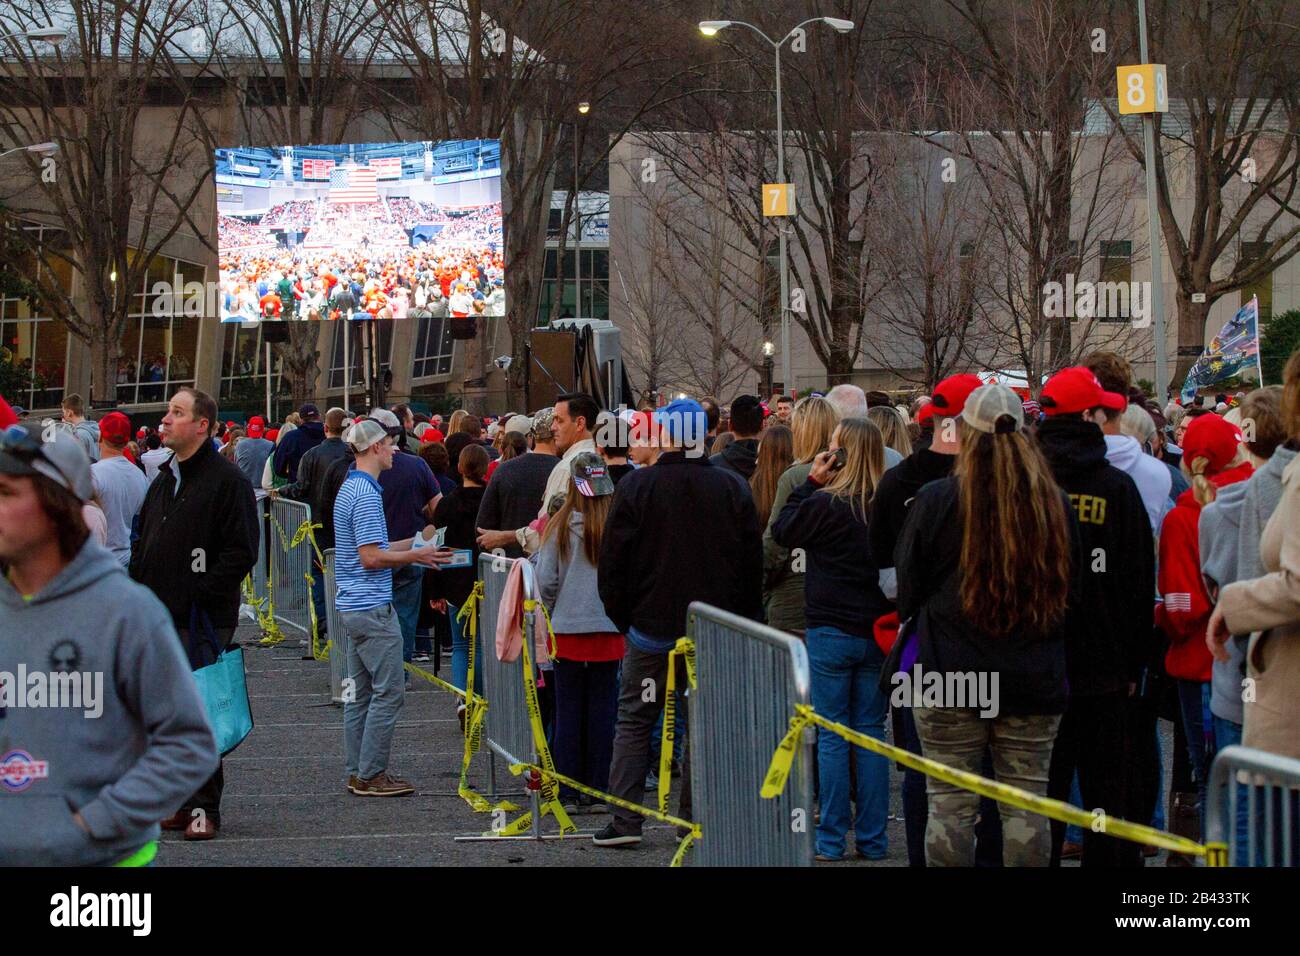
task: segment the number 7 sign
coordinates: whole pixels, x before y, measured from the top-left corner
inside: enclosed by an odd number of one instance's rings
[[[1120,115],[1168,112],[1168,91],[1166,69],[1164,64],[1143,64],[1117,67],[1118,104]]]
[[[794,185],[787,183],[762,184],[762,209],[764,217],[786,217],[794,215]]]

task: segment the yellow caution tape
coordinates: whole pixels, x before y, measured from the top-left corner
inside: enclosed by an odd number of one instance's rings
[[[785,736],[777,747],[760,791],[763,798],[774,798],[783,792],[797,748],[798,737],[806,726],[813,725],[835,734],[850,742],[919,772],[1005,804],[1067,823],[1091,829],[1096,821],[1094,814],[1069,804],[986,778],[974,773],[957,769],[876,739],[818,715],[809,705],[796,705],[796,713]],[[1148,826],[1106,817],[1103,832],[1107,835],[1190,855],[1214,857],[1210,849],[1192,840],[1164,832]]]
[[[542,798],[542,814],[551,813],[560,825],[563,834],[576,832],[576,828],[559,802],[559,788],[554,779],[555,767],[542,724],[536,682],[533,671],[530,636],[527,632],[527,616],[534,613],[539,603],[535,599],[529,598],[524,600],[525,625],[522,643],[522,666],[526,704],[536,753],[543,766],[541,786]]]

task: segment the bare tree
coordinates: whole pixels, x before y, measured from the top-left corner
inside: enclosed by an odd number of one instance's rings
[[[210,57],[185,40],[207,12],[198,0],[13,0],[0,11],[0,32],[13,33],[56,22],[68,29],[68,38],[49,53],[34,45],[9,41],[10,58],[0,84],[0,120],[10,140],[20,143],[56,142],[60,153],[43,159],[30,152],[10,159],[26,163],[26,180],[0,188],[0,222],[12,227],[9,243],[0,246],[1,266],[11,268],[33,259],[43,265],[34,276],[43,305],[92,351],[92,403],[102,407],[114,405],[117,364],[129,313],[140,309],[135,297],[161,250],[179,233],[207,243],[212,223],[194,221],[194,206],[211,176],[211,115],[216,104],[195,80]],[[57,226],[57,242],[37,241],[23,225],[35,221]]]
[[[884,286],[868,313],[862,351],[877,365],[929,390],[945,377],[979,363],[988,350],[988,311],[997,300],[990,285],[992,237],[997,225],[973,175],[946,182],[945,152],[921,140],[902,134],[883,134],[875,155],[886,166],[879,190],[879,205],[870,227],[878,273]]]
[[[557,164],[569,125],[580,139],[579,188],[607,158],[610,146],[652,107],[681,71],[674,63],[678,51],[658,24],[678,3],[632,7],[583,0],[393,0],[385,12],[386,48],[394,60],[405,65],[415,96],[385,96],[378,103],[395,130],[417,130],[431,137],[498,138],[502,141],[508,322],[514,359],[508,376],[512,391],[522,390],[528,332],[538,314],[544,270],[546,231]],[[482,396],[484,355],[480,347],[467,356],[467,395]],[[561,265],[574,200],[571,194],[565,204],[559,261]],[[578,113],[579,102],[590,104],[590,117]]]
[[[1100,21],[1100,4],[1091,0],[1031,0],[1018,4],[946,0],[954,21],[947,31],[918,24],[917,33],[939,57],[929,59],[940,89],[933,108],[916,117],[913,128],[954,132],[926,135],[932,143],[951,152],[955,177],[976,176],[990,215],[999,226],[985,243],[998,303],[988,311],[989,332],[998,338],[993,363],[1019,365],[1034,390],[1045,374],[1078,361],[1083,351],[1102,346],[1140,348],[1143,340],[1121,316],[1081,315],[1073,322],[1069,309],[1050,315],[1043,296],[1057,284],[1072,287],[1088,270],[1113,268],[1110,243],[1131,242],[1126,215],[1136,177],[1124,161],[1121,137],[1109,124],[1094,124],[1088,106],[1113,89],[1114,53],[1094,52],[1090,29]]]
[[[1171,383],[1181,383],[1204,347],[1208,313],[1217,300],[1265,278],[1300,251],[1300,206],[1295,197],[1300,180],[1300,66],[1300,5],[1292,0],[1222,0],[1210,4],[1157,1],[1149,5],[1152,59],[1167,63],[1171,112],[1154,116],[1160,145],[1155,156],[1158,204],[1162,233],[1176,284],[1178,354]],[[1112,106],[1108,106],[1134,158],[1145,168],[1140,126],[1119,123]],[[1137,35],[1132,12],[1121,6],[1116,34]]]
[[[249,145],[287,145],[332,144],[343,142],[365,106],[366,85],[379,52],[378,29],[386,0],[218,0],[217,16],[207,24],[215,55],[214,70],[223,79],[238,116],[242,136]],[[318,325],[310,321],[288,323],[288,341],[275,346],[286,370],[294,407],[315,395],[319,372]]]

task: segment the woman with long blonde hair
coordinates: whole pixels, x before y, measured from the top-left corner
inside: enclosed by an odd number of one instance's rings
[[[863,417],[842,420],[831,436],[829,450],[817,455],[806,481],[792,492],[772,524],[774,539],[780,546],[801,551],[805,559],[805,639],[812,672],[812,701],[818,713],[877,739],[883,739],[887,702],[879,687],[884,654],[873,638],[873,623],[893,608],[879,587],[879,571],[870,558],[869,521],[872,497],[884,470],[884,444],[878,426]],[[818,736],[818,772],[821,815],[817,826],[816,847],[818,860],[832,861],[844,859],[850,818],[849,748],[841,737],[824,732]],[[889,762],[860,747],[856,754],[855,830],[857,855],[870,859],[886,858]]]
[[[793,463],[778,479],[765,526],[764,539],[764,576],[763,595],[766,620],[769,625],[801,636],[804,629],[804,602],[803,563],[793,559],[790,551],[778,545],[772,536],[772,522],[781,510],[792,491],[807,479],[816,455],[827,449],[838,421],[834,408],[823,397],[811,396],[796,402],[791,417]]]
[[[912,455],[913,447],[906,419],[898,409],[892,406],[876,406],[869,409],[867,416],[881,431],[885,446],[898,452],[902,459]]]
[[[1078,570],[1078,542],[1068,503],[1041,452],[1025,433],[1021,398],[1003,385],[983,385],[968,394],[960,416],[960,449],[953,476],[925,484],[913,500],[897,549],[898,614],[905,623],[899,638],[900,672],[909,677],[904,706],[911,706],[925,757],[974,773],[981,772],[986,750],[991,748],[996,778],[1043,796],[1047,791],[1052,748],[1067,700],[1064,616]],[[929,781],[926,859],[930,866],[974,866],[979,796],[934,778]],[[1048,819],[1016,807],[1000,805],[1004,833],[1018,832],[1020,838],[1003,840],[1003,859],[1007,866],[1048,866],[1052,852]]]

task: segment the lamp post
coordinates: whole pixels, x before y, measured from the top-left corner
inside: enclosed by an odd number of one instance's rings
[[[573,200],[575,231],[575,271],[574,275],[575,289],[575,304],[574,319],[581,318],[582,307],[581,290],[582,267],[581,262],[582,240],[582,215],[580,207],[579,186],[579,127],[576,120],[573,125],[574,150],[573,171]],[[578,103],[577,110],[580,115],[585,116],[590,112],[590,102],[585,101]]]
[[[698,24],[700,32],[708,38],[731,26],[743,26],[755,32],[773,47],[775,60],[775,93],[777,128],[777,178],[781,183],[785,183],[784,154],[784,136],[781,75],[781,48],[805,25],[820,22],[825,23],[840,33],[849,33],[856,27],[852,21],[833,17],[815,17],[797,24],[779,41],[773,40],[755,25],[743,21],[723,20],[705,20]],[[780,313],[782,369],[782,384],[785,391],[794,388],[790,364],[789,294],[786,227],[778,226],[781,306]]]
[[[771,396],[773,389],[773,356],[775,349],[774,344],[769,341],[765,341],[762,347],[764,358],[763,362],[764,370],[764,379],[762,393],[765,400]]]

